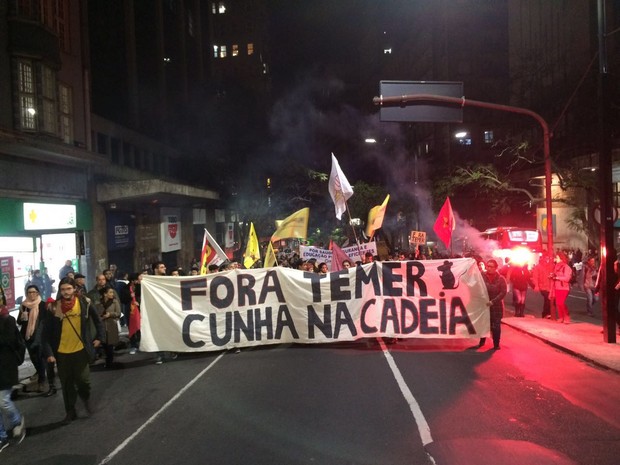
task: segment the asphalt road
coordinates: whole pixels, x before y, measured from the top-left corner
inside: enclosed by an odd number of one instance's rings
[[[470,349],[474,341],[403,340],[394,345],[355,343],[324,345],[283,345],[232,352],[182,356],[158,367],[150,354],[119,355],[120,369],[111,371],[93,369],[93,396],[96,412],[90,419],[78,410],[79,419],[68,426],[59,425],[64,415],[60,393],[52,398],[20,396],[16,404],[26,415],[29,433],[22,445],[12,445],[0,454],[1,465],[192,464],[355,464],[392,465],[577,464],[618,465],[620,458],[620,375],[590,366],[525,334],[503,327],[502,350]]]

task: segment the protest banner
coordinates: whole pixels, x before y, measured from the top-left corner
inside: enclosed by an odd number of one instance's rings
[[[141,350],[148,352],[161,351],[190,352],[222,350],[233,348],[285,343],[323,343],[354,340],[371,337],[422,338],[477,338],[487,335],[489,328],[488,293],[474,258],[465,259],[394,262],[376,262],[322,275],[281,267],[246,270],[239,269],[202,276],[145,276],[142,282],[142,333]]]

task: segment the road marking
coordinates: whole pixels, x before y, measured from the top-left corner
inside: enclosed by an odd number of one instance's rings
[[[381,338],[377,338],[381,347],[385,357],[404,398],[407,402],[416,422],[421,440],[425,447],[433,442],[429,426],[422,412],[418,403],[411,392],[386,345]],[[427,454],[432,463],[436,463],[432,456],[427,451]]]
[[[131,435],[124,441],[113,451],[100,462],[99,465],[103,465],[107,463],[115,457],[120,452],[136,437],[148,426],[152,423],[171,405],[209,370],[226,354],[223,352],[210,364],[197,375],[193,379],[165,404]]]

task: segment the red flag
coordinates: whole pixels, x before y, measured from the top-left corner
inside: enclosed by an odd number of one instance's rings
[[[348,260],[352,262],[348,256],[339,246],[332,242],[330,242],[330,249],[332,250],[332,254],[331,267],[330,271],[339,271],[344,268],[342,264],[343,260]]]
[[[439,239],[445,244],[446,248],[450,248],[452,232],[455,228],[455,220],[449,197],[448,196],[442,207],[433,228]]]

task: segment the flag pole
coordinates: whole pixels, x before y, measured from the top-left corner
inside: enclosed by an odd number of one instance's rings
[[[356,232],[353,224],[352,223],[352,219],[349,208],[348,207],[347,199],[345,197],[344,201],[347,213],[350,221],[349,223],[353,231],[354,236],[358,250],[359,255],[362,262],[364,261],[363,258],[364,258],[362,255],[361,248]]]

